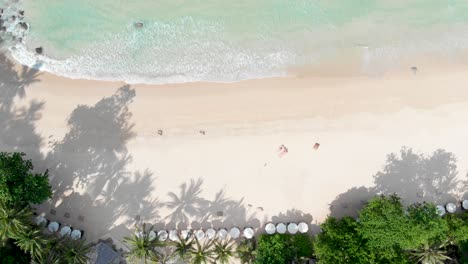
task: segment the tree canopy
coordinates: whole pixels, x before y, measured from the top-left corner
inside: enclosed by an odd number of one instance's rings
[[[397,194],[388,196],[376,196],[360,211],[357,219],[346,217],[338,219],[329,216],[321,226],[322,232],[318,234],[314,244],[315,254],[319,259],[319,263],[413,263],[415,259],[419,261],[428,259],[442,261],[450,258],[454,249],[459,252],[463,253],[463,246],[468,240],[468,213],[450,214],[440,217],[437,213],[435,205],[430,203],[416,203],[404,208]]]
[[[10,153],[2,152],[0,155],[0,200],[11,204],[24,203],[28,203],[39,204],[52,196],[52,192],[48,180],[48,172],[46,171],[42,174],[32,172],[33,166],[31,161],[23,159],[25,153]]]
[[[255,263],[260,264],[279,264],[290,263],[293,258],[293,255],[289,246],[290,242],[290,237],[285,234],[276,234],[274,235],[264,235],[260,236],[258,243],[257,253]]]
[[[316,256],[320,259],[320,263],[364,263],[375,263],[375,257],[369,249],[366,241],[357,231],[358,223],[352,217],[345,217],[339,220],[332,217],[329,217],[321,226],[322,232],[318,234],[314,246]]]

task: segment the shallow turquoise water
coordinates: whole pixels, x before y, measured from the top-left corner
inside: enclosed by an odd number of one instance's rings
[[[344,1],[322,0],[240,0],[236,1],[220,0],[135,0],[131,1],[117,0],[23,0],[23,7],[26,11],[26,20],[32,25],[27,40],[30,47],[42,45],[48,58],[40,58],[44,69],[63,75],[77,77],[125,80],[129,82],[176,82],[201,80],[210,81],[230,81],[284,74],[287,68],[307,64],[319,64],[344,57],[352,57],[363,67],[372,68],[373,63],[383,64],[420,53],[451,53],[455,50],[465,49],[468,44],[467,32],[468,10],[468,0],[350,0]],[[14,56],[24,63],[33,64],[37,59],[20,48]],[[144,27],[140,29],[134,27],[134,22],[144,22]]]

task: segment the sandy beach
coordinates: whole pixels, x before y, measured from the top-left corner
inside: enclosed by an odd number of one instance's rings
[[[7,66],[3,59],[1,75],[3,130],[0,136],[0,150],[5,151],[18,150],[25,151],[39,170],[48,168],[55,193],[52,201],[37,208],[49,217],[85,230],[87,239],[92,240],[108,235],[121,239],[137,221],[152,223],[158,228],[254,226],[258,228],[268,221],[306,221],[314,226],[331,213],[336,215],[351,214],[369,197],[380,192],[398,192],[408,202],[421,201],[444,202],[465,196],[468,167],[468,125],[466,121],[468,116],[468,68],[461,66],[420,68],[415,75],[408,67],[378,76],[319,75],[309,70],[295,76],[244,81],[235,83],[192,83],[172,85],[126,85],[122,83],[68,79],[30,70],[22,76],[20,67]],[[391,173],[385,167],[389,153],[399,153],[403,146],[426,155],[429,163],[408,163]],[[278,147],[283,144],[288,148],[288,154],[278,157]],[[425,179],[414,177],[420,170],[431,171]],[[434,153],[438,148],[454,154]],[[316,151],[313,147],[315,143],[321,144]],[[19,78],[10,77],[17,71]]]

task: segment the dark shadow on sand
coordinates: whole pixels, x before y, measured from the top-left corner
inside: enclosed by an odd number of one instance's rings
[[[289,210],[286,212],[267,218],[249,205],[246,205],[243,198],[235,199],[228,197],[223,189],[219,190],[212,199],[207,199],[202,196],[203,179],[191,179],[190,182],[181,184],[178,193],[172,192],[168,192],[168,201],[163,204],[172,212],[164,219],[165,223],[158,223],[154,224],[156,229],[182,229],[189,228],[193,229],[222,228],[240,227],[238,228],[250,227],[254,228],[258,233],[263,233],[263,224],[270,222],[278,223],[301,222],[305,222],[309,224],[311,233],[318,231],[318,226],[312,223],[313,216],[296,209]]]
[[[23,101],[26,94],[27,87],[34,83],[39,81],[38,78],[39,74],[37,70],[24,67],[18,73],[14,65],[3,53],[0,52],[0,150],[12,152],[15,151],[21,151],[26,153],[28,159],[32,159],[38,170],[45,170],[40,167],[40,162],[43,158],[39,148],[43,145],[43,138],[35,132],[35,122],[40,119],[44,103],[35,101],[27,102],[22,102],[21,106],[16,105],[19,101]]]
[[[36,131],[35,124],[40,118],[44,103],[35,101],[24,102],[28,86],[39,81],[39,71],[33,68],[23,67],[18,71],[15,66],[4,54],[0,53],[0,150],[24,152],[27,158],[32,160],[37,171],[49,170],[50,180],[54,194],[50,200],[37,207],[37,213],[45,213],[47,218],[84,230],[86,238],[95,239],[106,233],[114,226],[133,225],[140,219],[158,219],[158,202],[149,198],[154,190],[152,184],[154,177],[151,171],[128,171],[127,166],[131,159],[126,147],[127,142],[135,136],[128,107],[135,95],[135,91],[128,86],[123,86],[114,94],[101,100],[94,105],[78,105],[68,118],[68,131],[62,139],[56,140],[49,138],[51,150],[45,157],[40,151],[47,143]]]
[[[354,187],[346,192],[339,195],[336,198],[330,205],[330,216],[341,218],[346,215],[356,217],[360,209],[366,204],[369,199],[378,194],[389,194],[396,193],[402,198],[402,202],[407,205],[412,203],[425,201],[440,204],[444,204],[448,202],[454,202],[467,195],[468,180],[464,181],[460,181],[457,177],[458,173],[456,162],[456,158],[454,154],[441,149],[435,151],[429,155],[420,154],[415,152],[410,148],[403,147],[399,153],[392,153],[388,155],[383,169],[374,175],[374,186],[369,188],[363,187]]]
[[[94,238],[104,235],[116,222],[132,225],[145,218],[158,218],[157,201],[149,199],[150,193],[154,191],[152,184],[154,177],[152,171],[132,172],[128,171],[127,166],[132,160],[126,146],[127,142],[135,136],[133,125],[130,121],[131,116],[128,107],[135,96],[135,91],[128,86],[122,86],[113,95],[102,99],[94,105],[78,105],[68,118],[68,133],[60,140],[52,142],[52,150],[44,161],[50,169],[51,183],[54,190],[54,195],[50,201],[42,206],[42,210],[47,212],[49,208],[57,211],[55,219],[64,222],[86,227],[92,233]],[[87,215],[85,221],[76,220],[81,216]],[[70,217],[64,219],[64,213],[70,213]]]

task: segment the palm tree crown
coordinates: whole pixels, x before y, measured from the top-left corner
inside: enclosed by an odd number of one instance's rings
[[[452,259],[445,254],[447,253],[444,249],[446,245],[446,243],[442,243],[444,244],[437,244],[432,246],[426,245],[419,249],[415,250],[411,252],[412,257],[418,262],[416,263],[427,264],[444,264],[444,260],[448,260]]]
[[[233,256],[234,252],[233,250],[234,246],[234,242],[227,240],[229,241],[216,241],[214,245],[214,249],[213,249],[215,256],[216,254],[215,261],[216,263],[225,264],[229,263],[229,259]]]
[[[194,240],[191,238],[186,239],[179,236],[179,239],[173,243],[175,248],[174,253],[182,259],[182,260],[187,261],[190,257],[192,253],[194,244]]]
[[[135,263],[139,263],[142,259],[145,264],[149,260],[154,260],[159,258],[157,250],[156,252],[156,247],[160,247],[164,245],[158,240],[157,235],[155,238],[151,238],[147,233],[151,232],[152,227],[146,231],[146,224],[143,224],[142,229],[136,228],[136,232],[132,236],[123,238],[124,240],[130,247],[130,251],[127,255],[131,261]]]
[[[37,229],[30,229],[17,235],[15,244],[19,246],[23,251],[30,252],[31,256],[35,256],[40,255],[44,247],[47,243],[47,241],[44,237],[41,231]]]
[[[241,242],[238,246],[236,250],[236,254],[237,256],[240,260],[242,264],[250,264],[254,262],[256,254],[256,242],[253,238],[249,240],[245,240]]]
[[[77,240],[65,239],[58,247],[59,252],[61,256],[61,260],[65,263],[72,264],[87,264],[89,259],[88,255],[92,248],[92,244],[85,244],[85,240]]]
[[[4,202],[0,202],[0,239],[3,240],[7,238],[14,238],[21,233],[27,231],[31,226],[31,222],[32,214],[29,207],[20,208],[8,205]]]
[[[213,243],[209,242],[203,244],[202,245],[198,239],[195,239],[195,243],[192,251],[191,252],[191,263],[194,264],[204,264],[209,263],[212,259],[213,261],[213,251],[211,248],[212,244]]]

